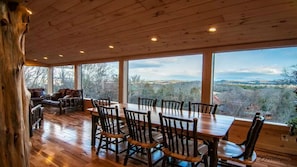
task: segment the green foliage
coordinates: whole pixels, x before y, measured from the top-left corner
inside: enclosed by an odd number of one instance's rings
[[[90,64],[82,65],[82,84],[84,91],[84,95],[89,98],[96,98],[94,99],[109,97],[114,101],[117,101],[118,97],[118,75],[111,66],[107,63],[99,63],[95,64]]]
[[[289,125],[297,125],[297,117],[295,117],[291,119],[286,123]]]

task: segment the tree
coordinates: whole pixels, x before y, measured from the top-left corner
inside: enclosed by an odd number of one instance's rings
[[[288,83],[289,84],[297,84],[297,64],[284,69],[282,75],[284,78],[284,82]]]
[[[47,84],[45,84],[49,81],[47,79],[48,72],[48,68],[44,67],[26,66],[24,66],[24,69],[25,81],[28,88],[45,88],[46,90]]]
[[[84,95],[87,97],[94,98],[96,99],[109,96],[112,100],[117,101],[118,97],[117,98],[118,92],[118,75],[111,66],[107,63],[99,63],[95,64],[87,64],[82,66],[82,84],[84,91]]]
[[[54,90],[55,92],[59,90],[59,89],[68,88],[74,88],[74,66],[72,65],[68,65],[70,66],[66,66],[54,67],[54,82],[53,87],[54,85]]]

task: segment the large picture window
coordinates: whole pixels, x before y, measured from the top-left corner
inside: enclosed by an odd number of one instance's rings
[[[128,96],[128,102],[137,104],[137,98],[139,97],[157,98],[158,100],[157,106],[160,106],[161,99],[174,100],[181,100],[185,102],[184,108],[186,108],[189,101],[200,101],[201,97],[202,59],[202,55],[197,55],[183,56],[160,58],[137,60],[129,61],[129,67]]]
[[[119,63],[117,62],[109,62],[111,63],[106,63],[86,64],[82,65],[82,87],[84,90],[84,95],[89,98],[96,98],[94,99],[110,97],[112,101],[118,101],[118,91],[119,91],[118,87]]]
[[[48,69],[47,67],[29,66],[24,66],[24,71],[25,81],[27,88],[44,88],[45,90],[45,92],[47,92],[48,78]]]
[[[214,84],[213,101],[219,104],[219,114],[223,114],[230,115],[241,118],[252,118],[256,112],[260,112],[265,115],[267,121],[281,123],[286,123],[291,118],[297,115],[295,106],[296,104],[296,95],[294,92],[297,87],[297,47],[291,47],[287,48],[280,48],[257,50],[217,53],[215,53],[214,80]]]
[[[73,65],[70,65],[66,66],[58,66],[53,68],[53,88],[54,92],[56,92],[60,89],[68,88],[73,89],[74,87],[74,67]]]

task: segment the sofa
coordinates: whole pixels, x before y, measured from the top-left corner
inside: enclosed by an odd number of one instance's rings
[[[31,99],[33,103],[33,106],[35,106],[42,103],[43,98],[44,100],[45,93],[45,89],[43,88],[28,88],[28,90],[31,94]]]
[[[42,105],[46,107],[47,106],[55,107],[59,108],[59,114],[65,114],[66,111],[70,110],[79,111],[83,111],[84,109],[83,94],[83,90],[81,89],[74,89],[64,88],[66,89],[61,89],[51,95],[46,95],[42,101]]]

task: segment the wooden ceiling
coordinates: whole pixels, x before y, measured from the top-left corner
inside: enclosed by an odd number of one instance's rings
[[[138,56],[163,54],[168,52],[181,51],[186,54],[189,50],[198,49],[272,41],[297,41],[297,0],[25,0],[24,5],[30,9],[33,13],[30,20],[29,31],[26,35],[26,57],[27,61],[33,61],[49,65],[58,65],[89,62],[105,59],[133,58]],[[208,28],[212,26],[216,27],[217,31],[213,33],[208,32]],[[151,36],[156,36],[159,38],[157,42],[150,41]],[[114,45],[113,49],[109,49],[109,45]],[[80,50],[85,50],[84,54],[80,54]],[[45,55],[49,58],[46,60],[42,59]],[[58,57],[61,53],[63,57]]]

